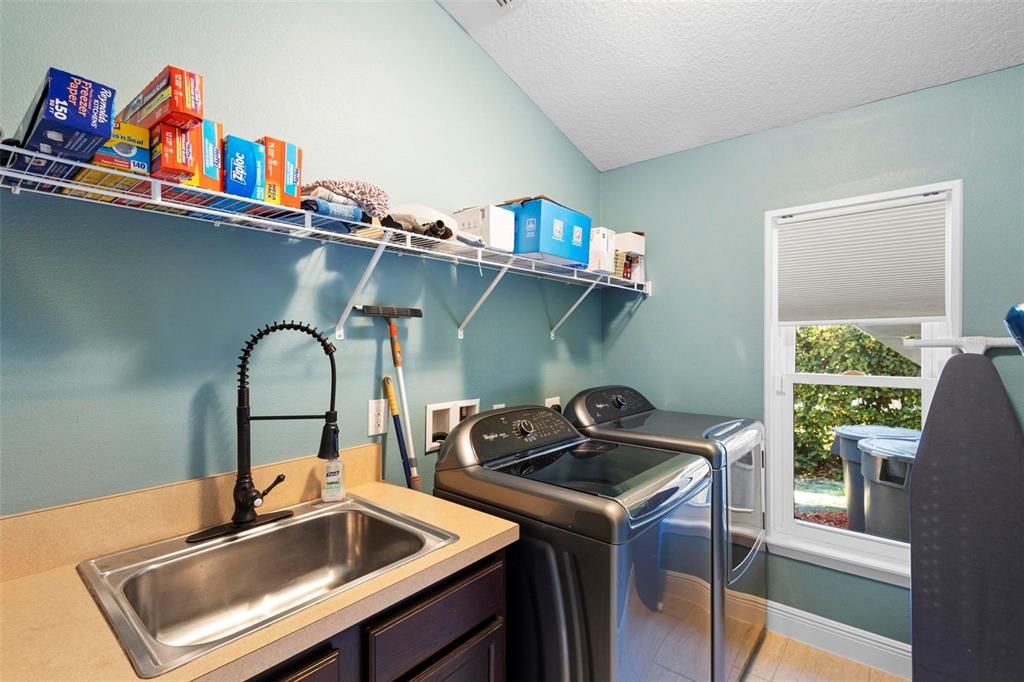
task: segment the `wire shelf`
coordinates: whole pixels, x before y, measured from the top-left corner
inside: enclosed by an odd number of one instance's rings
[[[454,264],[499,271],[499,277],[509,272],[586,286],[588,294],[593,288],[625,290],[646,296],[651,292],[650,282],[639,282],[464,243],[455,239],[445,240],[395,229],[339,219],[307,211],[280,206],[53,156],[0,143],[0,185],[17,194],[24,192],[59,196],[64,198],[150,212],[310,240],[376,250],[374,265],[381,252],[407,254]],[[338,338],[343,338],[341,327],[348,315],[347,309],[339,323]]]

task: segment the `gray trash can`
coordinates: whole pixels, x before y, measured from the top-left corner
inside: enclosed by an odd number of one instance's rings
[[[847,529],[859,532],[865,532],[864,480],[861,463],[861,453],[857,446],[859,441],[866,438],[881,438],[918,441],[922,433],[918,430],[878,425],[844,425],[833,429],[835,436],[832,453],[840,456],[843,461],[844,483],[847,512]]]
[[[862,454],[861,468],[864,480],[865,531],[870,534],[906,542],[910,541],[910,513],[909,509],[911,476],[919,441],[878,438],[868,438],[860,440],[858,447]]]

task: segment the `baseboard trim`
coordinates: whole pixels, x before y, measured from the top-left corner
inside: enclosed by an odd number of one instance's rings
[[[912,676],[911,645],[842,623],[774,601],[768,601],[767,606],[767,629],[817,648],[908,679]]]

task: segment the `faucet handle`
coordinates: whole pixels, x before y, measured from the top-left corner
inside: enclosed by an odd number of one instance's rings
[[[260,494],[260,498],[264,497],[270,493],[276,486],[283,482],[287,477],[283,474],[279,474],[270,485],[264,490]]]

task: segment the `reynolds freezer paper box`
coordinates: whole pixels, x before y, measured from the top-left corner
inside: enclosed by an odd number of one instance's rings
[[[97,151],[91,162],[92,165],[140,175],[148,175],[150,164],[150,137],[147,129],[115,120],[111,139]],[[119,192],[130,192],[141,186],[149,187],[146,181],[111,173],[98,169],[81,169],[75,177],[76,182],[115,190]],[[73,196],[84,196],[91,199],[108,202],[114,201],[113,197],[76,190],[66,191]]]
[[[150,130],[151,146],[151,176],[163,180],[171,182],[180,182],[191,177],[194,150],[189,139],[189,132],[167,124],[159,123]]]
[[[223,131],[222,124],[205,118],[201,124],[189,130],[189,136],[192,149],[192,177],[184,181],[183,184],[218,192],[224,192],[223,137]]]
[[[201,123],[203,116],[203,79],[201,75],[173,66],[166,66],[118,115],[119,119],[151,129],[161,123],[187,130]]]
[[[111,87],[50,67],[31,106],[14,136],[26,149],[78,161],[87,161],[111,137],[115,91]],[[22,172],[63,179],[69,178],[78,172],[76,167],[68,163],[19,155],[12,168]],[[30,189],[37,188],[37,182],[22,182],[23,186]],[[39,187],[48,188],[52,186],[39,183]]]
[[[113,88],[55,68],[50,68],[38,93],[15,135],[25,149],[79,161],[89,160],[95,152],[111,138],[115,92]]]
[[[230,135],[224,138],[224,193],[261,201],[265,201],[265,178],[266,154],[264,145],[257,142]]]
[[[302,160],[302,149],[294,144],[270,137],[264,137],[256,141],[265,147],[266,159],[265,200],[270,203],[299,209],[301,201],[300,193]]]

